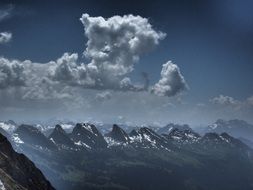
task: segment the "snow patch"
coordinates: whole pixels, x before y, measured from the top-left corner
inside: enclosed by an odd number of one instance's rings
[[[140,142],[141,144],[142,140],[142,137],[139,133],[137,136],[133,136],[129,137],[132,143],[133,142]]]
[[[105,139],[106,143],[107,141],[108,147],[115,146],[127,145],[127,143],[123,143],[118,141],[116,141],[113,139],[109,137],[105,137]]]
[[[228,143],[230,143],[229,140],[221,136],[219,137],[224,141]]]
[[[18,134],[13,134],[12,138],[13,142],[15,142],[17,144],[24,144],[24,142],[19,138]]]
[[[91,147],[81,141],[77,141],[79,142],[74,142],[75,145],[80,146],[81,146],[91,149]]]
[[[53,138],[50,138],[50,142],[51,141],[55,144],[56,144]]]
[[[88,124],[83,124],[82,127],[84,128],[96,136],[97,136],[97,134],[93,132],[92,127]]]
[[[155,140],[151,140],[150,136],[146,135],[148,134],[143,134],[144,139],[145,139],[150,142],[153,147],[156,147],[156,141]]]
[[[0,179],[0,190],[6,190],[4,185]]]
[[[0,128],[1,128],[8,132],[13,132],[16,128],[16,126],[9,124],[4,123],[6,122],[0,122]]]

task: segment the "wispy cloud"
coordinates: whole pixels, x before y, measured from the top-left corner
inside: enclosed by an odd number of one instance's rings
[[[14,5],[10,4],[8,5],[6,5],[1,8],[0,9],[0,22],[6,19],[11,17],[12,16],[12,12],[14,8]]]
[[[8,32],[1,32],[0,35],[0,44],[2,44],[10,42],[12,38],[12,33]]]
[[[228,108],[229,107],[234,109],[235,110],[244,110],[248,109],[252,110],[253,108],[253,96],[251,96],[243,100],[238,100],[234,98],[229,96],[220,95],[211,99],[210,100],[211,103],[215,105]]]
[[[0,22],[1,22],[6,19],[10,18],[12,16],[12,12],[14,8],[14,6],[15,5],[10,4],[6,5],[0,8]],[[10,32],[0,32],[0,44],[4,44],[10,42],[12,38],[12,33]]]

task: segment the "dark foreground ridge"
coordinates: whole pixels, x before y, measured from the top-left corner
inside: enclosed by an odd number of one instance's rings
[[[70,133],[66,132],[61,125],[57,125],[48,137],[35,127],[28,125],[22,125],[17,127],[8,137],[16,150],[25,154],[36,164],[55,187],[60,190],[105,189],[151,190],[155,189],[164,190],[170,189],[177,190],[224,190],[228,189],[239,190],[253,190],[253,150],[246,145],[241,141],[224,132],[220,134],[209,132],[203,135],[199,135],[188,126],[177,128],[171,125],[157,131],[147,127],[134,128],[131,132],[127,132],[122,128],[115,124],[109,132],[103,135],[93,124],[85,123],[79,123],[75,125]],[[44,180],[40,180],[41,187],[52,188],[48,182],[42,177],[43,176],[38,170],[39,176]],[[26,184],[23,179],[17,183],[21,185]],[[12,178],[14,179],[18,178],[19,174]],[[31,182],[37,183],[36,178]],[[27,176],[31,175],[30,169]]]
[[[32,161],[31,161],[23,154],[16,153],[13,149],[10,143],[5,136],[3,136],[0,132],[0,177],[1,185],[4,186],[0,189],[9,190],[45,190],[52,190],[54,189],[51,185],[46,179],[39,169],[38,170]]]

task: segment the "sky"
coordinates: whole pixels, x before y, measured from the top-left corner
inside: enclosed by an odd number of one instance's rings
[[[35,121],[43,121],[58,119],[137,124],[151,124],[164,125],[170,122],[190,124],[194,126],[211,123],[219,118],[228,119],[243,119],[249,122],[253,122],[253,52],[253,2],[249,0],[218,0],[202,1],[192,0],[158,1],[125,1],[119,2],[115,0],[65,1],[39,1],[33,0],[9,1],[1,0],[0,5],[0,120]]]

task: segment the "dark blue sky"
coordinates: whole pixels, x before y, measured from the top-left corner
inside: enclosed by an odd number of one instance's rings
[[[179,65],[190,87],[187,98],[197,101],[202,101],[218,94],[226,94],[240,99],[245,98],[253,94],[253,90],[252,86],[253,80],[253,14],[252,10],[253,6],[253,2],[249,0],[241,1],[237,0],[225,1],[146,1],[121,1],[123,2],[104,0],[100,1],[1,1],[1,4],[14,4],[14,15],[0,24],[1,30],[13,31],[13,39],[11,43],[0,47],[1,54],[8,58],[29,59],[39,62],[46,62],[57,58],[65,52],[75,52],[82,53],[85,47],[85,38],[83,34],[83,27],[79,20],[82,13],[88,13],[93,16],[98,16],[109,17],[115,15],[134,14],[149,18],[154,27],[162,31],[167,33],[167,37],[156,50],[157,51],[143,57],[135,72],[138,77],[140,71],[147,71],[153,80],[157,79],[159,74],[161,65],[168,60],[172,60]]]
[[[185,101],[197,103],[207,101],[211,98],[221,94],[227,95],[239,100],[243,100],[253,95],[253,1],[249,0],[225,0],[221,1],[217,0],[203,1],[198,0],[152,1],[147,0],[139,1],[96,0],[84,1],[22,1],[1,1],[0,5],[1,7],[13,5],[13,13],[11,17],[0,22],[0,27],[1,31],[11,31],[13,35],[13,39],[10,43],[0,46],[0,53],[5,57],[18,59],[22,60],[29,59],[35,62],[46,62],[57,59],[65,52],[76,52],[80,54],[84,51],[86,39],[84,36],[83,26],[79,20],[83,13],[87,13],[92,16],[98,16],[109,17],[116,15],[133,14],[148,18],[155,29],[165,32],[167,36],[154,51],[142,57],[132,74],[136,81],[141,80],[140,74],[143,70],[149,74],[152,82],[157,81],[160,75],[161,67],[166,61],[171,60],[179,66],[190,88],[184,97]]]

